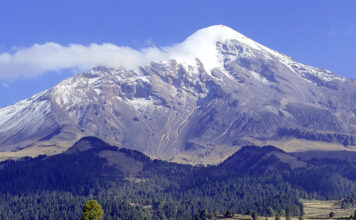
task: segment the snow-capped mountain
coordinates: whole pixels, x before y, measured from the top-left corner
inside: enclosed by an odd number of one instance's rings
[[[327,70],[311,67],[297,62],[287,56],[270,49],[225,26],[219,25],[199,30],[181,43],[165,50],[165,60],[134,68],[117,68],[97,67],[74,76],[63,81],[53,88],[40,93],[28,99],[0,109],[0,149],[2,157],[22,155],[53,154],[63,151],[84,135],[92,135],[102,138],[112,144],[142,151],[155,158],[194,163],[205,163],[221,161],[245,144],[273,144],[287,151],[299,151],[309,149],[343,149],[352,150],[356,149],[356,81],[336,75]]]

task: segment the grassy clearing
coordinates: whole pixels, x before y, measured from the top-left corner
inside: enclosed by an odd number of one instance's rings
[[[349,217],[350,215],[354,215],[354,212],[356,208],[342,209],[339,201],[329,201],[309,200],[304,200],[303,202],[304,206],[304,210],[305,214],[304,219],[329,219],[329,213],[332,212],[335,214],[333,218],[336,219]]]
[[[303,217],[304,220],[326,219],[330,219],[329,215],[331,211],[335,213],[333,219],[345,219],[349,217],[355,213],[356,207],[351,208],[347,209],[342,209],[339,201],[332,200],[332,201],[309,200],[303,200],[304,207],[304,211],[305,213]],[[219,216],[213,219],[224,219],[228,220],[229,219],[248,220],[252,220],[251,216],[249,215],[243,215],[237,214],[232,218],[223,218],[223,216]],[[259,220],[273,220],[276,218],[272,217],[269,217],[259,216]],[[296,217],[293,217],[290,219],[294,220],[298,220],[300,218]],[[285,217],[281,217],[281,220],[285,220]]]

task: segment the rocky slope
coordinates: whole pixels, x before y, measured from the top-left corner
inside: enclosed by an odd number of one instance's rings
[[[87,135],[97,136],[112,144],[144,152],[154,158],[191,163],[208,163],[221,161],[246,144],[273,144],[287,151],[297,151],[309,149],[356,150],[356,96],[356,81],[335,75],[329,71],[301,64],[284,55],[263,46],[225,26],[218,25],[199,30],[179,45],[181,53],[176,53],[176,57],[167,56],[167,60],[131,69],[114,69],[103,67],[97,67],[74,76],[63,81],[53,88],[10,106],[0,108],[0,157],[15,157],[20,155],[55,154],[65,150],[81,137]]]

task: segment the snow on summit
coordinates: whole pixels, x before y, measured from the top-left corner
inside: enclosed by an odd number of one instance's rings
[[[190,36],[184,41],[171,47],[162,48],[163,51],[167,53],[166,59],[174,59],[180,62],[195,66],[194,59],[197,58],[202,62],[206,70],[210,72],[212,70],[217,67],[224,67],[220,58],[221,55],[217,49],[217,43],[223,43],[229,41],[234,40],[245,47],[251,48],[258,51],[263,51],[276,56],[287,58],[287,56],[279,54],[279,53],[268,48],[256,42],[234,30],[226,26],[222,25],[216,25],[201,29],[197,31]]]
[[[217,42],[235,39],[246,43],[255,48],[256,48],[256,43],[241,34],[226,26],[222,25],[217,25],[204,28],[199,30],[194,33],[183,42],[175,45],[172,47],[162,49],[169,54],[169,59],[174,59],[185,62],[190,63],[196,58],[200,59],[207,71],[211,71],[212,69],[221,65],[218,58],[219,56],[216,46]]]

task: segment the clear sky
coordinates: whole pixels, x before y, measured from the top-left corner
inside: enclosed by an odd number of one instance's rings
[[[228,26],[266,46],[290,56],[300,62],[317,67],[326,68],[340,75],[356,78],[356,0],[350,0],[205,0],[61,0],[0,0],[0,106],[9,105],[43,90],[50,88],[77,71],[70,69],[51,71],[42,71],[42,66],[31,67],[33,53],[25,53],[29,50],[32,51],[41,46],[48,48],[67,47],[71,44],[80,45],[88,48],[90,44],[101,45],[105,43],[120,46],[126,46],[137,50],[153,46],[159,47],[170,46],[183,40],[197,30],[211,25],[222,24]],[[19,67],[6,65],[7,59],[20,51],[24,53],[18,59],[27,61]],[[42,57],[44,66],[48,62]],[[47,44],[51,42],[56,44]]]

